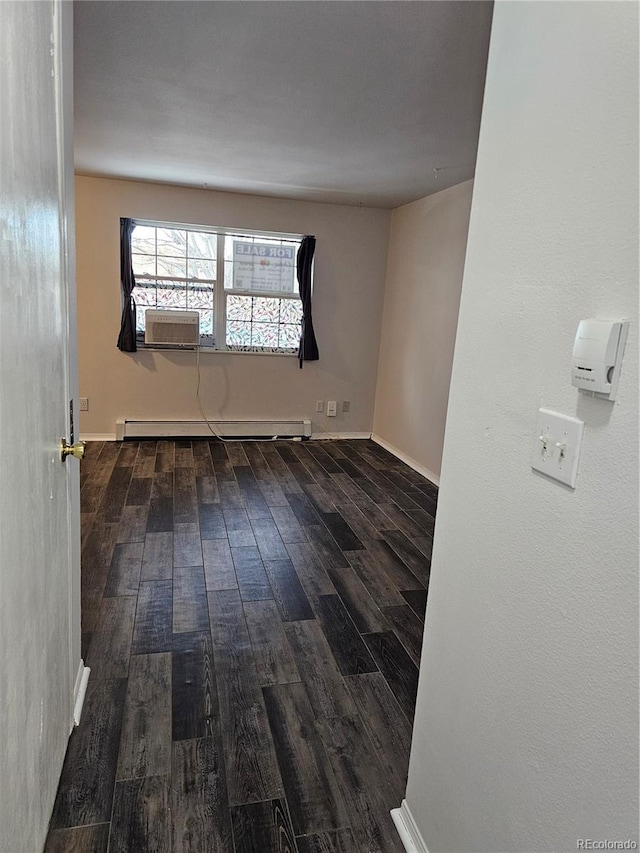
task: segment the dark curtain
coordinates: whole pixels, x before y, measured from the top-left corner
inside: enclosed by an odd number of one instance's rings
[[[117,346],[123,352],[137,352],[136,337],[136,305],[133,293],[135,286],[135,281],[132,264],[131,245],[131,235],[135,224],[132,218],[120,218],[121,283],[123,299],[123,307],[121,319],[121,326]]]
[[[301,370],[305,361],[319,360],[318,348],[313,327],[311,298],[312,280],[311,272],[316,242],[315,236],[305,236],[302,240],[297,255],[297,275],[299,286],[299,290],[303,308],[302,328],[298,356]]]

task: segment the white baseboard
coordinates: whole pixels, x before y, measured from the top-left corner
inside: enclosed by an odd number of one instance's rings
[[[95,441],[116,441],[116,433],[83,433],[79,436],[81,440],[90,442]]]
[[[89,677],[91,669],[84,665],[84,662],[81,658],[74,688],[74,704],[73,721],[75,726],[79,725]]]
[[[362,439],[369,439],[372,437],[370,432],[329,432],[325,433],[313,433],[311,436],[311,440],[343,439],[347,440]]]
[[[392,454],[402,461],[418,473],[439,487],[440,485],[440,480],[439,476],[435,474],[427,468],[376,434],[372,434],[371,439]]]
[[[390,813],[402,842],[407,853],[429,853],[428,849],[420,833],[409,808],[406,799],[403,799],[400,807],[392,810]]]

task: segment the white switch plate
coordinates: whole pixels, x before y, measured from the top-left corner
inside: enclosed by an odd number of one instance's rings
[[[327,416],[332,417],[337,416],[337,401],[327,401]]]
[[[539,411],[530,465],[534,469],[575,489],[584,427],[584,422],[576,418],[541,408]]]

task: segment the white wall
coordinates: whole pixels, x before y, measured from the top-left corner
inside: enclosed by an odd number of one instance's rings
[[[321,361],[305,363],[302,371],[294,357],[215,353],[202,353],[202,397],[208,417],[230,419],[311,418],[314,432],[370,432],[372,424],[390,211],[294,201],[171,186],[77,176],[76,183],[80,396],[89,398],[89,412],[81,416],[82,434],[114,434],[117,417],[164,419],[200,419],[195,396],[196,381],[195,354],[140,351],[132,356],[116,349],[120,321],[119,220],[122,216],[249,229],[315,234],[317,240],[314,285],[314,323]],[[351,401],[351,413],[332,418],[315,414],[315,400]]]
[[[465,255],[473,182],[468,181],[396,209],[392,212],[373,432],[375,438],[400,452],[433,479],[438,479],[440,472],[449,388]]]
[[[407,799],[429,851],[572,851],[578,838],[638,840],[638,5],[629,3],[498,3],[495,8],[443,460],[442,479]],[[572,341],[580,317],[632,317],[618,400],[615,404],[580,395],[569,383]],[[530,471],[529,460],[539,406],[581,417],[586,425],[578,485],[575,492]]]

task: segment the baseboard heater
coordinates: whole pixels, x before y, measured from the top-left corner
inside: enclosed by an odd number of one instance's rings
[[[224,438],[272,438],[276,437],[289,438],[296,437],[305,438],[311,436],[311,421],[307,419],[266,421],[260,420],[230,420],[210,421],[214,433]],[[213,434],[206,421],[174,421],[118,419],[116,423],[116,440],[121,440],[139,438],[194,438],[213,439]]]

